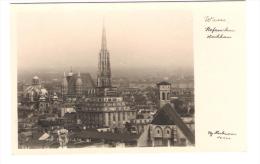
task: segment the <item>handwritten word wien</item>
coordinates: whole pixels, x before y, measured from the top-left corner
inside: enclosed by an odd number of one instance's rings
[[[226,19],[222,18],[217,18],[210,16],[206,16],[205,18],[205,22],[226,22]]]

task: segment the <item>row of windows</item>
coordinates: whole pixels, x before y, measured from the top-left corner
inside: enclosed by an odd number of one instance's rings
[[[98,106],[96,107],[100,107],[101,105],[101,107],[106,106],[116,106],[114,107],[119,106],[125,106],[126,105],[123,101],[122,103],[118,102],[120,103],[90,103],[86,104],[86,106],[93,107]]]
[[[162,100],[169,100],[170,99],[170,95],[168,91],[167,95],[165,92],[162,92]]]
[[[125,121],[127,117],[126,115],[129,115],[129,112],[123,112],[121,113],[116,113],[118,114],[114,113],[108,113],[108,120],[109,124],[112,124],[112,120],[114,123],[116,120],[117,119],[120,123],[120,121]],[[122,117],[122,120],[121,119]]]
[[[122,101],[122,98],[98,98],[97,101],[100,102],[113,102]]]
[[[104,123],[106,118],[107,119],[109,120],[107,120],[109,124],[113,124],[111,123],[118,121],[118,122],[122,121],[126,121],[128,117],[130,117],[134,116],[135,113],[133,112],[121,112],[119,113],[105,113],[107,116],[104,115],[104,113],[98,113],[100,114],[94,113],[83,114],[82,113],[81,118],[84,122],[91,123],[102,123],[100,122]]]
[[[151,120],[149,119],[140,119],[133,121],[137,124],[147,124],[151,122]]]
[[[171,128],[167,127],[163,129],[160,127],[156,127],[154,130],[153,135],[154,133],[154,137],[169,137],[173,134],[176,134],[176,130],[174,127],[173,130]]]
[[[84,108],[84,110],[91,111],[125,111],[130,109],[126,107],[122,107],[108,108],[92,108],[86,107],[88,108]]]

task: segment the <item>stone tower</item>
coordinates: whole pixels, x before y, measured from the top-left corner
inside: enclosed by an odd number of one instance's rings
[[[101,48],[99,55],[98,64],[97,87],[111,87],[111,75],[110,60],[109,51],[107,50],[106,37],[106,33],[105,28],[103,23],[102,39]]]
[[[157,85],[159,92],[159,108],[162,108],[165,104],[170,103],[170,98],[171,84],[167,82],[161,82],[157,84]]]
[[[64,71],[64,75],[61,87],[62,98],[63,97],[68,93],[68,83],[65,72]]]
[[[76,95],[78,96],[82,95],[82,80],[79,72],[78,74],[75,87],[76,87]]]

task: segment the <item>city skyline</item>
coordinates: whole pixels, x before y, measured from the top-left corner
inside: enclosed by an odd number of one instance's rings
[[[89,19],[88,26],[82,27],[82,21],[74,17],[80,13],[82,17],[86,11],[92,11],[93,4],[83,7],[77,5],[71,8],[62,7],[62,17],[58,17],[61,5],[50,6],[54,16],[46,18],[44,8],[36,11],[39,7],[33,8],[35,14],[31,18],[30,11],[25,13],[21,12],[15,20],[17,29],[18,77],[17,85],[18,115],[18,148],[65,148],[88,147],[145,147],[178,146],[194,146],[195,142],[194,99],[194,88],[193,73],[185,77],[186,73],[185,66],[193,68],[192,45],[192,32],[190,24],[184,24],[187,20],[191,21],[191,15],[179,11],[173,14],[182,18],[170,18],[174,23],[167,21],[172,12],[165,9],[163,14],[152,5],[148,5],[140,11],[138,9],[133,10],[134,4],[128,5],[128,10],[124,12],[124,4],[119,8],[114,4],[115,11],[110,9],[108,4],[97,5],[93,13],[87,14]],[[97,26],[100,20],[100,15],[109,15],[109,31],[103,19],[100,31]],[[94,76],[88,70],[71,69],[74,65],[78,67],[88,65],[91,69],[94,65],[96,72]],[[55,72],[60,66],[67,67],[63,74],[61,81],[59,72]],[[112,78],[114,69],[119,70],[123,76]],[[23,73],[21,66],[30,70],[34,75]],[[73,22],[69,21],[69,13],[74,10]],[[40,21],[35,19],[39,12],[43,14]],[[137,15],[133,11],[140,12],[137,19],[132,14]],[[46,68],[41,72],[36,72],[42,67]],[[111,12],[105,14],[101,8]],[[127,26],[122,25],[125,21]],[[50,69],[52,73],[45,70]],[[84,45],[89,41],[88,46]],[[90,27],[86,32],[86,27]],[[98,36],[102,40],[97,40]],[[101,36],[95,33],[101,33]]]

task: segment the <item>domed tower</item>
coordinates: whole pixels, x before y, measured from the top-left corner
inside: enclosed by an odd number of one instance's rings
[[[79,72],[77,77],[76,84],[76,94],[78,95],[82,95],[82,80]]]
[[[35,86],[39,86],[40,85],[40,81],[38,76],[34,76],[32,80],[32,85]]]
[[[64,75],[61,86],[61,92],[63,98],[66,94],[67,96],[68,90],[68,83],[65,72],[64,71]]]

